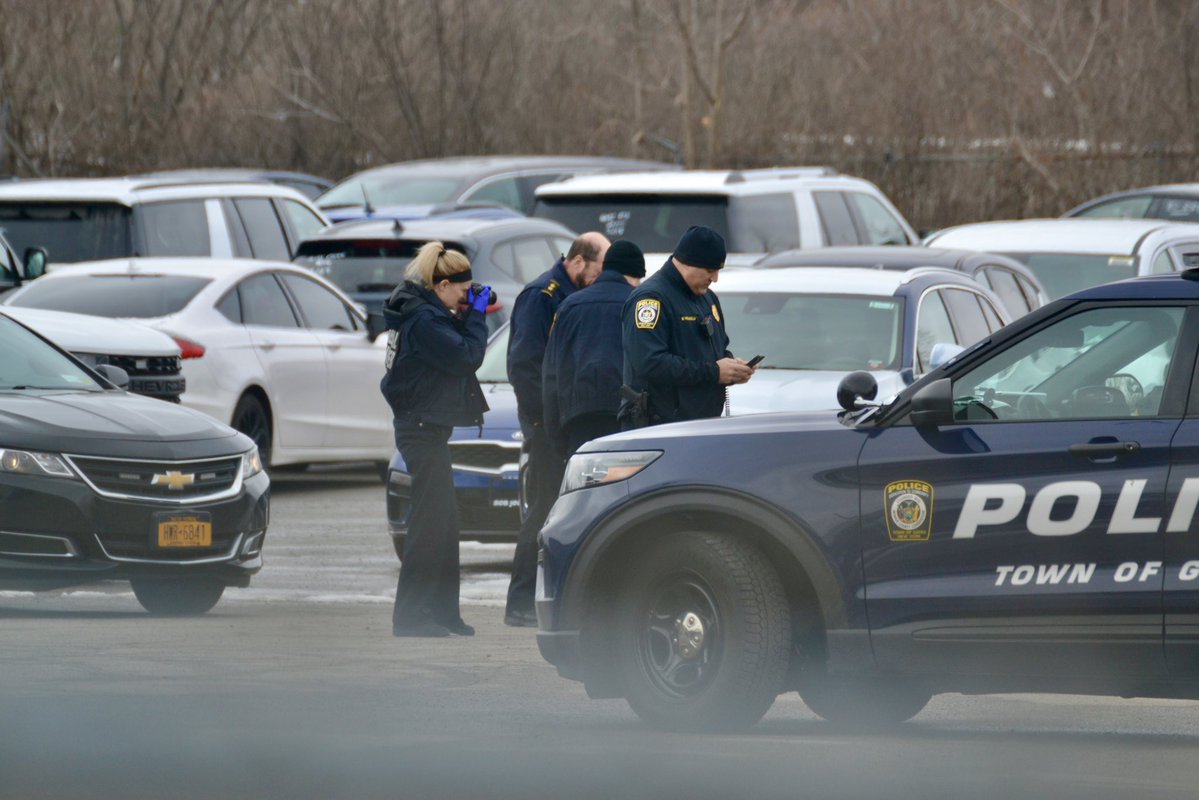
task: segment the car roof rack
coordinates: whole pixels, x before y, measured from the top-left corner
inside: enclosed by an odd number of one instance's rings
[[[828,166],[814,166],[812,167],[780,167],[730,171],[725,180],[725,184],[740,183],[750,181],[781,180],[790,179],[835,176],[841,174],[835,169]]]

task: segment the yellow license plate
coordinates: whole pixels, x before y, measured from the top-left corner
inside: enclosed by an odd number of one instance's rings
[[[212,522],[194,517],[179,516],[163,520],[158,523],[158,545],[165,548],[172,547],[194,548],[211,547],[212,543]]]

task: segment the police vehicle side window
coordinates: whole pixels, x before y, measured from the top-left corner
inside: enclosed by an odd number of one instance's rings
[[[977,421],[1128,418],[1157,416],[1185,309],[1178,307],[1140,307],[1120,306],[1087,310],[1058,321],[1020,341],[953,381],[956,414],[959,419]]]
[[[255,258],[285,261],[290,260],[291,253],[283,231],[282,225],[270,200],[263,198],[237,198],[233,202],[243,222]]]
[[[794,194],[787,192],[769,194],[738,196],[731,197],[729,205],[729,227],[730,249],[741,252],[776,252],[800,247],[800,232]]]
[[[249,278],[241,283],[238,288],[244,324],[274,327],[298,328],[300,325],[282,288],[271,274],[260,274]]]
[[[955,335],[948,312],[939,292],[934,291],[927,293],[921,301],[917,317],[917,344],[916,365],[918,374],[929,372],[932,348],[939,343],[956,343]]]

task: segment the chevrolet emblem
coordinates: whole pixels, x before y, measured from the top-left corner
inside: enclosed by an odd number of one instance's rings
[[[195,483],[195,474],[184,474],[178,471],[168,471],[163,474],[154,474],[151,481],[152,486],[166,485],[171,490],[181,491],[185,487]]]

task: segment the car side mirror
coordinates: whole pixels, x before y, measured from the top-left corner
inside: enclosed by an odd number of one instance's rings
[[[32,280],[45,274],[48,261],[48,253],[43,247],[30,247],[25,250],[23,259],[24,265],[24,278],[28,280]]]
[[[367,336],[369,341],[373,343],[381,335],[387,331],[386,322],[384,316],[378,312],[370,312],[367,318]]]
[[[873,401],[877,395],[878,388],[877,381],[871,373],[864,371],[855,371],[844,376],[839,383],[836,394],[839,405],[847,411],[854,411],[864,407],[862,401]]]
[[[933,345],[930,355],[929,364],[930,371],[944,365],[966,349],[957,343],[949,343],[941,342]]]
[[[106,364],[100,364],[94,370],[111,383],[122,389],[128,389],[130,382],[129,374],[122,368],[114,365]]]
[[[952,382],[950,378],[942,378],[931,382],[920,388],[912,397],[910,417],[913,425],[917,427],[937,427],[954,422],[953,409]]]

